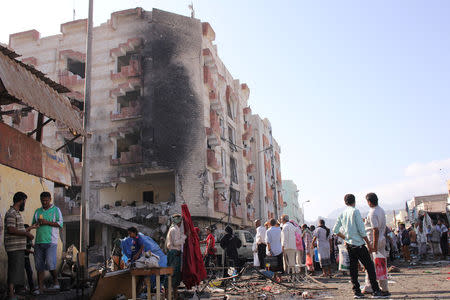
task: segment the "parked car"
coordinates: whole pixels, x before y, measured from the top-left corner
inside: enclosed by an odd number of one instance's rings
[[[238,253],[240,261],[249,261],[253,260],[253,253],[252,248],[254,240],[253,235],[249,231],[243,230],[235,230],[234,235],[241,240],[242,246],[238,249]],[[216,254],[219,265],[222,265],[224,260],[224,254],[223,256],[224,250],[220,246],[220,241],[225,234],[224,230],[216,230],[214,234],[216,241],[216,250],[217,248]],[[202,243],[200,246],[202,254],[204,254],[206,245]]]

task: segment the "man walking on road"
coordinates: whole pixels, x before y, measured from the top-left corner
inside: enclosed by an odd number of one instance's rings
[[[39,291],[36,291],[36,294],[43,293],[44,285],[44,280],[45,270],[49,270],[53,278],[53,289],[59,290],[60,288],[57,277],[56,267],[57,261],[57,245],[59,237],[59,232],[63,225],[63,217],[60,209],[51,203],[51,196],[49,192],[41,192],[40,197],[42,207],[36,210],[33,217],[32,224],[38,224],[39,226],[36,233],[35,248],[35,266],[38,273],[38,277]]]
[[[365,230],[363,221],[359,210],[355,208],[355,196],[352,194],[347,194],[344,198],[345,203],[347,206],[346,210],[339,216],[333,229],[334,233],[345,240],[350,260],[350,269],[351,281],[353,285],[354,298],[357,299],[366,297],[361,292],[360,285],[358,281],[358,261],[360,261],[368,272],[370,284],[373,290],[373,296],[377,298],[381,298],[388,295],[380,290],[376,277],[375,268],[370,256],[368,249],[372,249],[371,244],[367,237]],[[340,232],[341,228],[343,229],[343,233]],[[367,244],[367,249],[364,245]]]
[[[375,253],[377,252],[387,258],[385,233],[386,225],[385,211],[378,205],[378,196],[374,193],[370,193],[366,195],[367,204],[368,204],[370,208],[368,215],[366,219],[366,227],[368,234],[368,238],[372,245],[372,252]],[[365,286],[363,292],[364,294],[373,292],[370,282],[369,275],[366,271]],[[391,294],[388,291],[388,280],[379,280],[379,284],[382,291],[388,296]]]
[[[266,227],[261,225],[261,220],[257,219],[259,220],[255,220],[256,233],[255,240],[257,244],[257,252],[258,258],[260,265],[260,269],[264,269],[265,265],[266,249]]]

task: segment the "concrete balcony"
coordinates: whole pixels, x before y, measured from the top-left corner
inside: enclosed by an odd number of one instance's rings
[[[220,191],[218,192],[222,192],[226,189],[226,185],[222,175],[222,173],[216,172],[211,175],[213,175],[214,189]]]
[[[208,149],[207,150],[207,163],[208,167],[212,168],[217,171],[220,170],[220,166],[217,160],[214,150]]]
[[[116,97],[123,96],[128,92],[134,91],[138,89],[142,86],[140,78],[130,78],[125,82],[118,85],[119,86],[111,90],[110,91],[110,97],[114,98]]]
[[[247,183],[247,190],[250,192],[254,192],[255,190],[255,183],[251,182]]]
[[[128,39],[126,43],[122,43],[117,47],[110,50],[110,56],[115,58],[118,57],[126,55],[127,52],[132,51],[142,44],[142,39],[137,37],[136,38],[132,38]]]
[[[222,106],[218,97],[216,93],[217,92],[213,90],[209,92],[210,107],[211,109],[219,113],[222,112]]]
[[[141,62],[137,59],[131,59],[129,65],[127,66],[122,66],[120,72],[115,73],[111,72],[111,80],[114,82],[122,82],[130,77],[136,77],[142,75]]]
[[[217,133],[216,134],[212,128],[206,128],[207,141],[209,146],[214,147],[218,146],[222,143],[221,142],[219,135]]]
[[[245,123],[244,126],[244,134],[242,135],[242,139],[245,141],[249,140],[252,136],[252,127],[249,123]]]
[[[228,202],[223,201],[223,199],[221,195],[219,190],[214,190],[214,210],[218,212],[226,213],[228,212],[227,203]]]
[[[254,196],[254,193],[248,193],[246,197],[246,204],[249,205],[249,204],[252,205]]]
[[[141,116],[141,105],[139,101],[130,101],[129,106],[125,107],[121,107],[119,112],[110,112],[110,117],[111,121],[115,121],[133,119],[142,117]]]
[[[78,88],[84,87],[85,81],[86,80],[78,75],[71,73],[70,71],[64,70],[59,73],[59,82],[60,84],[73,89]]]
[[[139,145],[132,145],[130,146],[129,147],[129,151],[125,152],[121,152],[119,158],[111,158],[111,165],[116,166],[121,165],[136,164],[141,163],[143,162],[142,147]]]
[[[256,168],[255,164],[252,163],[248,165],[247,168],[247,174],[251,174],[256,172]]]
[[[252,153],[250,148],[246,148],[243,150],[243,154],[244,158],[248,160],[249,162],[252,158]]]

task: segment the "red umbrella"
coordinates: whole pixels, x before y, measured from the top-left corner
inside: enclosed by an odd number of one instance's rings
[[[199,284],[202,280],[206,278],[206,271],[200,249],[199,238],[194,228],[189,210],[187,204],[182,204],[182,215],[185,235],[187,236],[186,240],[184,244],[183,256],[182,273],[182,280],[186,287],[188,289]]]

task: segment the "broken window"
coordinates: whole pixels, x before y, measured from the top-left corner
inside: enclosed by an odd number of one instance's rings
[[[234,129],[230,126],[228,126],[228,136],[230,143],[235,144],[235,138]]]
[[[226,178],[227,173],[226,170],[227,165],[226,164],[226,154],[225,150],[222,149],[221,152],[221,160],[222,172],[223,178]]]
[[[85,77],[85,63],[69,58],[68,57],[67,64],[67,70],[69,71],[73,74],[75,74],[83,78]]]
[[[234,119],[234,114],[232,109],[232,105],[229,100],[228,102],[227,100],[227,111],[228,117],[231,117],[229,118]]]
[[[124,138],[120,139],[117,140],[117,158],[119,158],[121,157],[121,153],[126,152],[128,152],[131,145],[135,145],[139,144],[139,142],[140,138],[138,133],[128,133],[130,134],[126,134]]]
[[[230,188],[230,200],[232,204],[233,202],[236,206],[239,205],[240,205],[240,192],[232,188]]]
[[[238,181],[237,168],[237,163],[235,158],[231,157],[230,158],[230,166],[231,182],[236,183],[237,185]]]
[[[138,60],[138,55],[136,51],[129,51],[131,52],[127,52],[126,55],[118,57],[117,60],[117,72],[121,72],[121,68],[124,66],[129,66],[131,60]]]
[[[146,203],[154,203],[154,192],[152,191],[144,191],[143,194],[143,202]]]
[[[80,163],[82,160],[82,144],[74,141],[72,141],[65,139],[66,147],[66,148],[68,152],[73,158],[77,158]],[[77,162],[76,160],[75,162]]]
[[[140,90],[133,90],[135,91],[130,91],[125,93],[125,95],[117,97],[117,111],[120,112],[121,110],[121,108],[127,107],[131,106],[130,105],[133,101],[137,101],[139,96],[140,96]]]
[[[220,117],[219,121],[221,132],[221,139],[225,139],[226,132],[226,128],[225,123],[222,117],[221,119]]]

